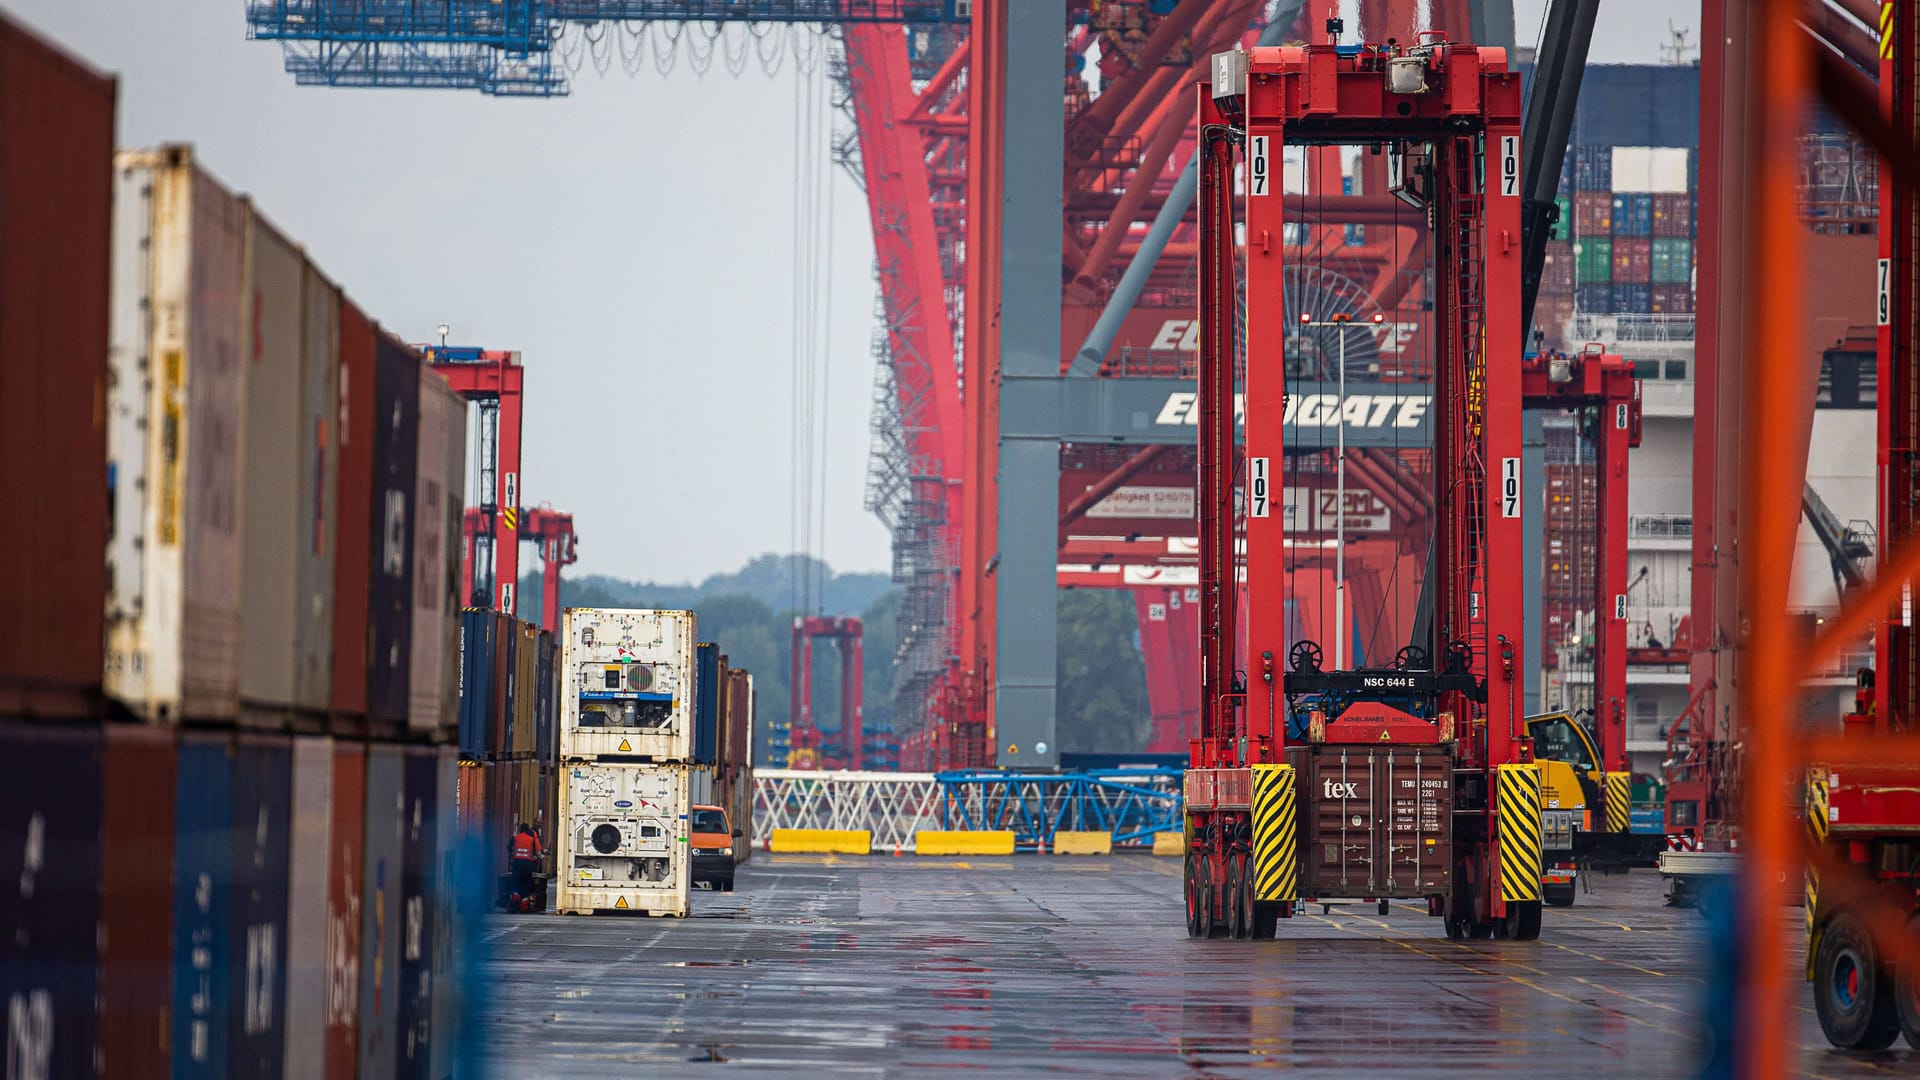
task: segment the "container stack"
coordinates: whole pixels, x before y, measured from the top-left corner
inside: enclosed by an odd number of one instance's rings
[[[489,861],[490,876],[505,881],[512,839],[520,823],[530,825],[548,848],[554,833],[558,741],[554,733],[559,703],[553,678],[557,652],[553,633],[504,613],[468,607],[460,614],[457,680],[459,727],[459,834]],[[545,896],[535,896],[535,907],[544,907]]]
[[[1570,338],[1574,314],[1686,315],[1692,313],[1695,227],[1694,152],[1688,147],[1588,145],[1572,146],[1562,175],[1556,238],[1549,242],[1534,318],[1548,348],[1569,349],[1582,344]]]
[[[574,608],[564,612],[558,677],[561,695],[559,735],[561,821],[567,831],[555,843],[557,907],[563,914],[620,911],[684,917],[688,913],[691,870],[688,823],[697,772],[708,784],[718,748],[718,649],[695,644],[696,622],[692,611]]]
[[[51,1076],[451,1075],[454,910],[442,852],[452,848],[454,696],[444,661],[452,640],[466,422],[412,351],[379,331],[257,208],[210,178],[185,146],[114,155],[115,86],[0,16],[0,475],[14,499],[57,526],[7,531],[10,571],[0,581],[0,875],[21,885],[0,929],[0,994],[12,1003],[11,1074]]]
[[[1562,423],[1548,426],[1549,459],[1545,467],[1545,514],[1543,523],[1544,567],[1542,587],[1541,653],[1545,667],[1558,667],[1559,650],[1568,647],[1579,626],[1579,612],[1593,609],[1592,567],[1596,566],[1597,537],[1597,476],[1590,447],[1583,457],[1574,453],[1574,442],[1580,438],[1576,428]]]

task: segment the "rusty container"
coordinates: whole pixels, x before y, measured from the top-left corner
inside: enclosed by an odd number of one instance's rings
[[[375,343],[375,407],[372,425],[375,443],[371,513],[374,529],[370,540],[368,717],[387,725],[404,725],[409,713],[413,579],[419,407],[419,359],[411,349],[386,334],[378,334]]]
[[[237,737],[233,758],[231,852],[232,882],[229,963],[229,1076],[270,1079],[282,1076],[285,1058],[289,883],[292,813],[292,741],[284,735],[244,734]]]
[[[98,932],[102,812],[102,751],[100,730],[92,725],[39,726],[7,721],[0,724],[0,878],[7,898],[0,906],[0,996],[8,1005],[7,1076],[74,1077],[94,1075],[97,1033]]]
[[[244,450],[241,463],[242,555],[239,688],[243,725],[284,730],[295,705],[295,646],[298,623],[325,622],[325,611],[310,610],[311,598],[302,594],[299,558],[311,548],[301,542],[301,519],[316,478],[302,469],[302,372],[304,255],[250,204],[245,215],[246,276],[244,349]],[[318,635],[301,635],[301,644],[315,644]]]
[[[171,146],[152,151],[124,151],[115,156],[114,281],[107,408],[112,522],[108,547],[105,689],[109,699],[150,722],[232,722],[238,711],[242,561],[242,470],[245,368],[241,330],[245,272],[245,204],[200,170],[187,146]]]
[[[1320,745],[1290,748],[1287,754],[1299,777],[1302,813],[1299,821],[1303,895],[1321,897],[1416,898],[1444,893],[1449,886],[1452,864],[1451,825],[1453,758],[1450,747],[1438,746]]]
[[[537,746],[536,727],[540,703],[539,661],[541,646],[541,634],[537,625],[529,622],[516,623],[516,640],[514,656],[516,692],[513,699],[512,737],[511,750],[517,755],[533,755]]]
[[[367,751],[363,743],[341,740],[334,744],[328,852],[326,966],[327,979],[324,1014],[323,1075],[329,1080],[352,1080],[358,1073],[359,1006],[364,867],[364,828],[367,799]]]
[[[333,627],[330,707],[336,734],[356,731],[367,710],[368,645],[367,638],[371,541],[373,536],[372,501],[375,389],[373,326],[357,306],[342,296],[339,303],[338,361],[336,376],[337,413],[333,427],[338,465],[336,513],[333,528],[334,563],[332,585]]]
[[[105,728],[104,792],[101,897],[100,1076],[116,1080],[165,1075],[168,1071],[168,1013],[171,991],[170,976],[176,761],[176,734],[173,729],[114,723]]]
[[[365,809],[361,874],[357,1076],[370,1080],[392,1080],[399,1056],[400,946],[404,930],[401,897],[405,833],[404,752],[400,746],[372,743],[366,752]]]
[[[283,951],[287,985],[284,1054],[284,1075],[290,1080],[319,1080],[324,1074],[324,1045],[328,973],[330,838],[332,822],[334,747],[331,739],[300,737],[292,742],[291,836],[287,880],[287,937]]]
[[[107,589],[102,554],[108,537],[106,431],[115,81],[91,71],[0,14],[0,491],[45,527],[8,527],[0,540],[0,613],[0,715],[77,717],[97,713],[103,666],[103,612],[97,600]]]

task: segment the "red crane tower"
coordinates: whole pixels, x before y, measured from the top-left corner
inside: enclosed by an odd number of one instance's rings
[[[538,543],[542,565],[542,592],[541,625],[548,630],[559,629],[561,569],[577,562],[577,538],[570,513],[543,506],[529,508],[519,518],[518,541]],[[464,565],[472,566],[475,545],[483,539],[494,534],[482,509],[476,507],[467,509],[464,520],[465,542]]]
[[[1270,47],[1213,56],[1212,81],[1200,87],[1199,505],[1203,708],[1186,781],[1188,933],[1195,936],[1267,937],[1304,895],[1420,896],[1453,936],[1537,937],[1540,927],[1541,781],[1525,734],[1519,673],[1525,644],[1521,561],[1520,82],[1501,50],[1454,45],[1430,33],[1413,45]],[[1398,177],[1397,190],[1428,209],[1434,280],[1432,487],[1436,528],[1430,640],[1408,643],[1390,667],[1326,671],[1319,644],[1290,637],[1283,592],[1290,531],[1279,502],[1288,386],[1284,306],[1289,208],[1276,189],[1285,147],[1380,146]],[[1357,821],[1373,853],[1363,882],[1320,857],[1319,830],[1344,828]],[[1244,387],[1245,446],[1235,446],[1235,388]],[[1243,574],[1247,609],[1244,648],[1236,613]],[[1236,519],[1245,520],[1244,555],[1235,543]]]
[[[480,405],[479,504],[468,512],[480,516],[478,529],[469,517],[462,580],[468,584],[468,603],[508,613],[514,612],[518,569],[523,370],[517,352],[442,346],[421,346],[424,361],[446,377],[453,390]]]
[[[792,665],[790,712],[790,761],[793,768],[863,768],[865,738],[862,701],[863,661],[863,623],[858,617],[810,616],[794,618],[790,654]],[[841,660],[841,698],[839,726],[842,754],[828,755],[822,752],[823,740],[813,716],[813,642],[818,637],[834,641]]]

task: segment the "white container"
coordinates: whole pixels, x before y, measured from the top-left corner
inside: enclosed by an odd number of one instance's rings
[[[232,720],[237,714],[242,559],[241,480],[244,378],[242,341],[245,205],[198,169],[185,146],[116,154],[113,285],[109,388],[109,461],[114,478],[108,565],[106,692],[136,715],[151,722]]]
[[[291,827],[288,884],[287,938],[285,948],[287,989],[284,1070],[285,1080],[320,1080],[323,1074],[329,979],[328,950],[328,911],[332,821],[334,745],[331,739],[296,737],[292,745]]]
[[[556,853],[557,910],[564,915],[600,911],[627,911],[684,917],[688,912],[690,873],[688,818],[692,767],[684,765],[598,764],[580,762],[561,766],[561,799],[567,830]]]
[[[437,371],[424,364],[420,369],[418,440],[415,493],[414,564],[408,722],[409,731],[419,736],[457,736],[458,714],[459,603],[467,404]]]
[[[680,762],[692,760],[693,752],[696,617],[692,611],[574,608],[563,612],[561,669],[557,676],[562,698],[560,754],[563,761],[615,758],[641,762]]]

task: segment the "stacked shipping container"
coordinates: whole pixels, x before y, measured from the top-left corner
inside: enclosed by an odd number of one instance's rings
[[[1687,314],[1692,312],[1694,205],[1691,177],[1695,175],[1693,150],[1683,147],[1587,145],[1572,146],[1562,178],[1559,222],[1549,245],[1534,318],[1548,348],[1573,348],[1581,344],[1566,337],[1574,314]]]
[[[521,822],[531,826],[549,849],[555,836],[558,697],[553,676],[557,655],[554,634],[508,614],[470,607],[461,612],[458,627],[458,666],[455,670],[459,701],[459,831],[478,848],[502,882],[514,831]]]
[[[465,409],[416,426],[423,378],[416,355],[380,333],[256,209],[209,178],[183,146],[113,156],[114,86],[0,17],[0,464],[11,495],[60,528],[8,530],[11,572],[0,583],[0,871],[23,886],[0,936],[0,995],[12,1003],[9,1072],[55,1076],[450,1075],[452,908],[443,853],[451,849],[454,696],[432,656],[453,634],[451,599],[437,585],[394,611],[380,582],[456,563]],[[453,530],[412,532],[422,491]],[[378,410],[399,399],[397,379],[410,380],[415,409]]]

